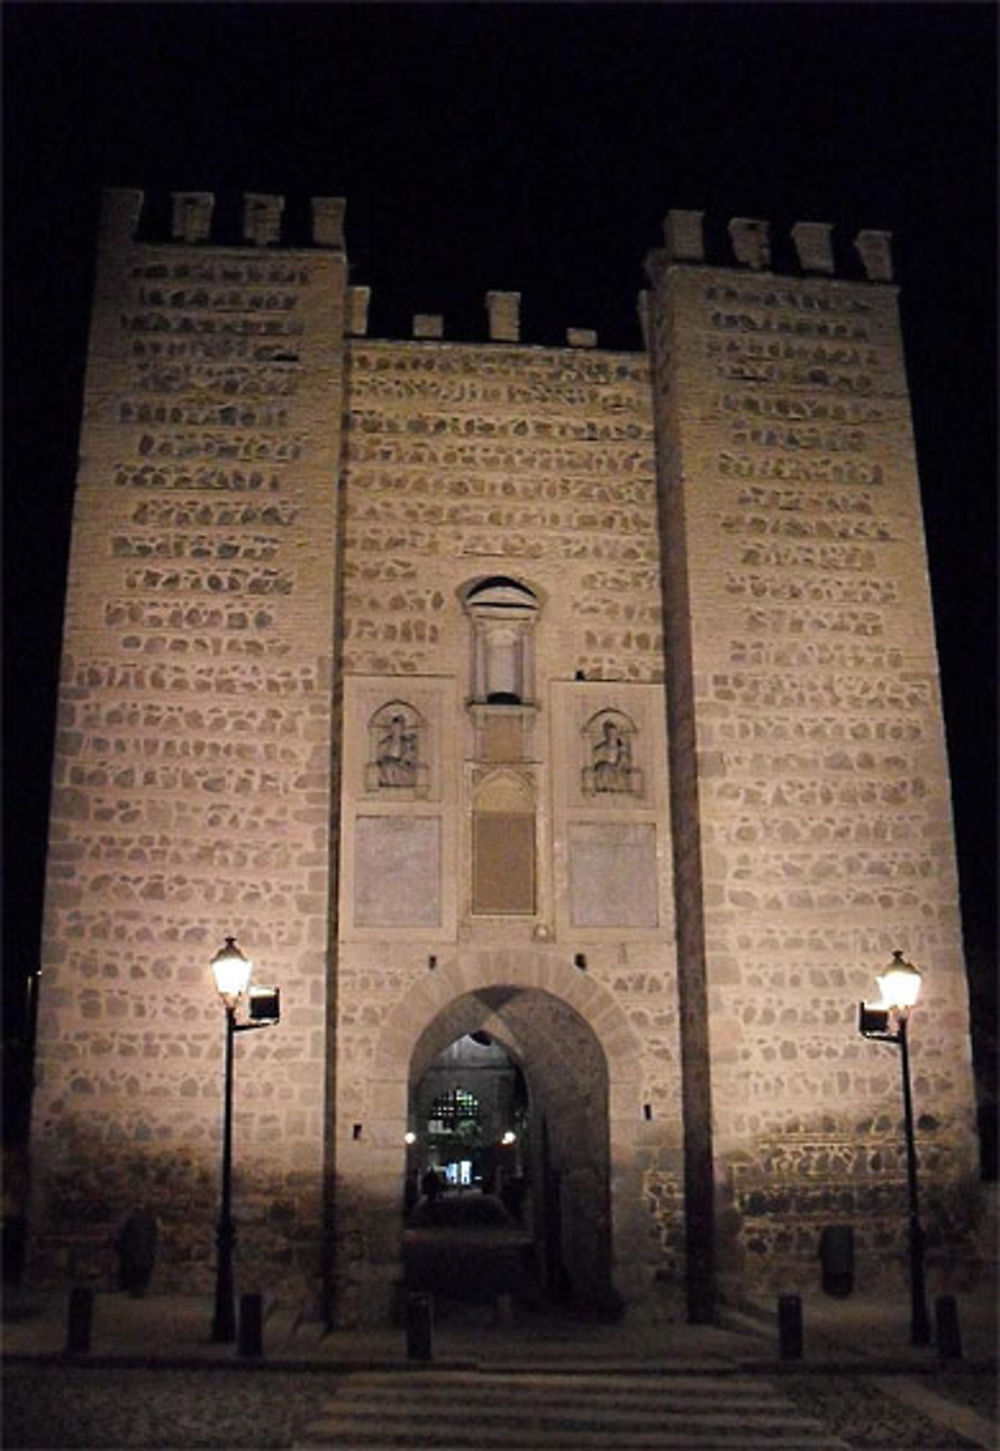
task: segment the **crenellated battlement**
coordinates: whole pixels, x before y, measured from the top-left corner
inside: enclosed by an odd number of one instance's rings
[[[246,245],[255,247],[304,246],[343,250],[346,201],[339,197],[310,197],[308,219],[290,215],[283,195],[252,192],[241,193],[238,210],[217,206],[216,193],[203,191],[178,191],[169,193],[169,206],[165,215],[160,198],[149,198],[139,189],[106,188],[102,195],[101,232],[106,239],[177,242],[189,245]]]
[[[134,189],[105,189],[100,229],[106,249],[116,250],[129,242],[266,250],[315,248],[344,253],[346,199],[326,196],[298,199],[287,207],[284,195],[258,192],[220,197],[209,191],[177,191],[156,198]],[[865,228],[855,235],[852,252],[837,256],[832,223],[801,220],[776,239],[779,265],[774,263],[771,222],[761,218],[732,217],[726,225],[724,238],[711,234],[707,242],[704,211],[671,208],[664,221],[664,246],[647,254],[646,272],[654,284],[662,269],[675,264],[717,266],[759,273],[885,283],[894,281],[890,232]],[[521,292],[491,289],[484,296],[487,341],[507,345],[521,343]],[[356,339],[368,336],[373,289],[353,282],[349,287],[345,332]],[[419,311],[412,314],[411,337],[426,342],[456,340],[440,312]],[[565,330],[564,347],[593,350],[599,346],[598,333],[593,328],[570,325]],[[637,298],[642,339],[648,347],[648,300],[644,291]]]
[[[672,208],[664,220],[664,247],[650,254],[646,267],[652,276],[659,266],[681,263],[739,267],[754,271],[770,271],[772,267],[772,242],[770,221],[739,216],[730,219],[727,226],[728,256],[707,257],[704,233],[705,212]],[[834,276],[837,272],[831,223],[817,221],[799,221],[789,230],[798,266],[805,275]],[[852,244],[867,281],[881,283],[894,281],[890,231],[864,228],[856,234]],[[847,275],[849,262],[841,257],[841,275]]]

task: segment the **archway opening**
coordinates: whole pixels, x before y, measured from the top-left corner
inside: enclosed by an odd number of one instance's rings
[[[438,1054],[411,1094],[412,1159],[408,1208],[411,1212],[420,1197],[439,1198],[446,1193],[494,1195],[512,1210],[518,1209],[518,1186],[523,1180],[525,1163],[530,1161],[530,1120],[527,1083],[519,1065],[492,1035],[480,1030],[456,1039]]]
[[[611,1286],[610,1190],[607,1062],[597,1038],[580,1014],[564,1001],[540,989],[498,986],[464,994],[439,1013],[417,1041],[411,1060],[403,1256],[407,1285],[449,1300],[486,1300],[503,1293],[539,1303],[571,1303],[576,1309],[602,1314],[617,1312],[618,1303]]]

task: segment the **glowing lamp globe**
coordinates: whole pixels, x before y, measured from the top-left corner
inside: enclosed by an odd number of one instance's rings
[[[240,950],[233,937],[226,937],[224,946],[213,956],[211,966],[219,995],[228,1006],[234,1006],[247,989],[252,969],[252,962]]]
[[[913,964],[904,960],[901,950],[893,953],[893,962],[876,978],[884,1006],[905,1011],[915,1005],[919,997],[922,983],[922,974]]]

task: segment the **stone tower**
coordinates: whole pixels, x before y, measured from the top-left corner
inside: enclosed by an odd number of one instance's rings
[[[913,1036],[920,1151],[934,1274],[953,1275],[961,1252],[961,1193],[974,1173],[972,1080],[946,760],[917,482],[888,237],[862,231],[858,275],[836,277],[829,227],[798,223],[794,277],[773,274],[765,222],[730,222],[731,260],[705,261],[700,213],[672,212],[641,303],[647,352],[603,351],[589,329],[569,328],[565,347],[522,344],[517,293],[489,292],[487,341],[450,341],[440,316],[417,313],[409,340],[367,337],[367,288],[348,286],[339,200],[314,199],[309,246],[283,241],[281,197],[246,196],[240,238],[214,237],[211,195],[174,194],[171,239],[146,238],[139,193],[108,192],[104,205],[69,582],[52,818],[34,1123],[36,1272],[80,1278],[105,1274],[117,1225],[139,1201],[161,1218],[160,1282],[198,1290],[209,1285],[216,1201],[223,1031],[208,960],[230,932],[282,993],[281,1025],[239,1041],[236,1074],[237,1279],[318,1302],[344,1324],[385,1317],[404,1270],[406,1209],[462,1113],[476,1118],[477,1148],[452,1155],[495,1187],[520,1181],[539,1280],[587,1305],[710,1315],[716,1291],[813,1277],[822,1227],[851,1223],[867,1274],[900,1275],[905,1192],[897,1063],[856,1034],[857,1004],[897,946],[925,967],[925,998]]]

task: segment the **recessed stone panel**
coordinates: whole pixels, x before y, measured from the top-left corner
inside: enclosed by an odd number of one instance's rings
[[[655,927],[658,923],[656,854],[656,828],[652,823],[573,823],[569,829],[570,916],[574,927]]]
[[[355,842],[355,922],[359,927],[437,926],[440,919],[440,824],[438,818],[420,817],[362,816],[356,821]]]

